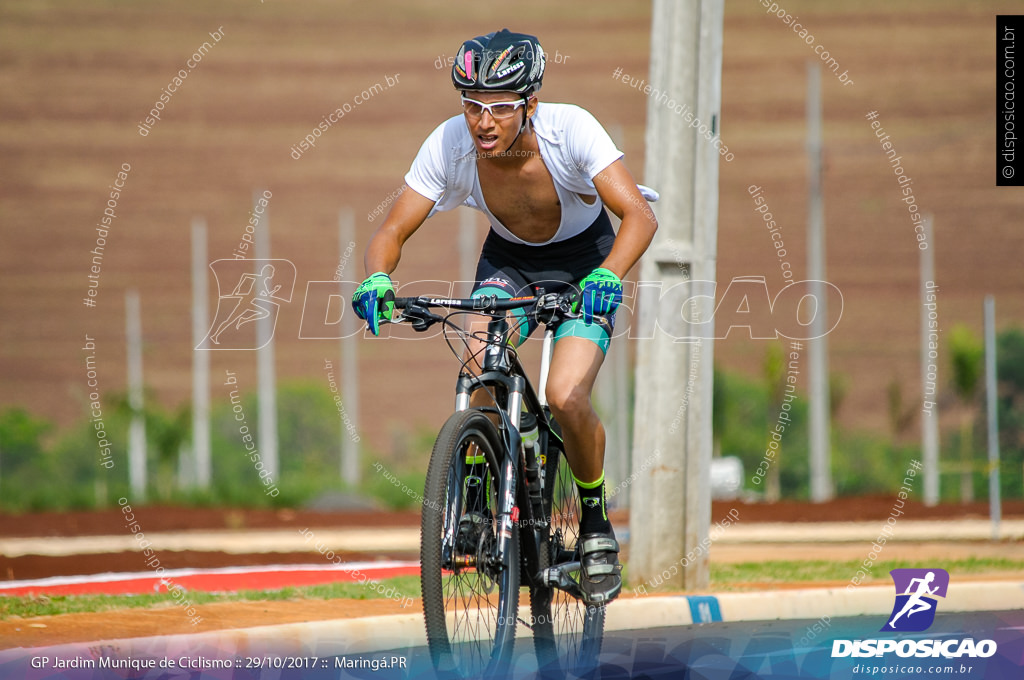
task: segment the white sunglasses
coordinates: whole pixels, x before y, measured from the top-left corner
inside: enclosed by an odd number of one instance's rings
[[[461,97],[462,103],[465,113],[474,118],[481,117],[486,110],[494,119],[504,119],[513,116],[518,108],[527,102],[522,99],[511,102],[497,102],[488,104],[463,96]]]

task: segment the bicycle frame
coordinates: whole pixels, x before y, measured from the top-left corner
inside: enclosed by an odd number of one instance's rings
[[[447,668],[447,664],[502,668],[510,662],[517,619],[533,630],[537,654],[548,669],[561,667],[559,655],[564,653],[567,670],[592,668],[600,649],[604,625],[604,607],[580,605],[584,596],[574,575],[581,570],[574,517],[578,505],[557,421],[551,416],[545,393],[548,382],[556,322],[581,316],[572,310],[569,296],[538,293],[536,297],[451,299],[443,298],[390,298],[402,312],[401,319],[420,332],[439,322],[454,332],[445,338],[462,365],[456,384],[455,412],[445,423],[432,451],[424,493],[445,508],[443,514],[423,513],[421,550],[424,611],[428,640],[436,668]],[[507,342],[514,323],[505,312],[525,307],[545,327],[538,392],[534,391],[516,349]],[[475,441],[483,450],[491,476],[485,483],[486,500],[467,489],[481,481],[469,460],[479,461],[471,448]],[[530,587],[531,624],[518,618],[519,586]],[[451,320],[458,312],[474,312],[488,318],[485,330]],[[537,441],[524,447],[521,427],[533,431],[535,418]],[[468,655],[454,660],[452,644],[468,646]],[[497,603],[491,597],[493,585],[499,584]],[[486,401],[473,397],[480,389],[489,397]],[[431,307],[447,308],[444,313],[432,313]]]
[[[524,520],[530,527],[546,525],[546,519],[543,511],[542,486],[532,490],[527,480],[518,479],[518,470],[538,470],[538,485],[543,479],[543,471],[537,461],[538,450],[524,450],[520,436],[521,415],[524,402],[528,411],[534,414],[540,430],[540,453],[546,454],[548,441],[553,434],[547,416],[545,393],[554,332],[546,328],[541,361],[540,397],[534,390],[517,355],[509,352],[502,345],[490,344],[485,349],[483,371],[475,376],[465,371],[460,374],[456,387],[456,411],[469,409],[472,394],[478,390],[496,386],[503,387],[506,396],[504,408],[499,402],[496,409],[503,425],[500,429],[505,439],[506,459],[500,462],[502,473],[499,483],[499,510],[497,518],[498,555],[501,560],[505,558],[512,535],[512,524]],[[508,322],[504,317],[491,319],[487,332],[490,337],[503,338],[508,329]],[[528,562],[535,562],[537,547],[533,541],[524,541]],[[514,460],[517,451],[521,460]]]
[[[505,459],[498,462],[501,470],[496,530],[499,564],[505,562],[514,524],[524,520],[527,526],[546,528],[547,522],[543,504],[543,486],[544,472],[537,460],[538,454],[546,456],[553,432],[549,418],[545,393],[548,379],[554,332],[546,326],[543,343],[540,378],[540,397],[534,390],[516,353],[509,350],[504,341],[510,325],[503,311],[536,303],[544,299],[561,300],[558,296],[546,296],[540,290],[537,297],[507,300],[485,299],[456,300],[432,298],[395,298],[396,308],[404,308],[412,321],[414,329],[423,329],[436,322],[448,322],[445,318],[428,312],[425,307],[433,305],[445,306],[464,311],[474,311],[491,315],[487,328],[488,341],[485,347],[481,372],[476,376],[464,368],[456,383],[455,411],[469,410],[473,393],[481,389],[494,388],[495,407],[486,409],[497,413],[500,420],[500,431],[505,443]],[[521,415],[524,406],[536,419],[539,431],[538,448],[524,450],[520,433]],[[537,564],[538,548],[535,541],[522,541],[528,563]],[[518,473],[521,468],[527,474],[536,470],[536,480],[520,479]],[[539,575],[529,574],[530,581],[536,581]]]

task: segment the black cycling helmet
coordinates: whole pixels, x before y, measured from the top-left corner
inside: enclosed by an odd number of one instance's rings
[[[545,65],[544,53],[536,37],[503,29],[464,42],[457,54],[452,69],[452,79],[456,90],[483,91],[510,91],[528,97],[540,89]]]

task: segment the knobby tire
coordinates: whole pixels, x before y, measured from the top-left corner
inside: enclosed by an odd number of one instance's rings
[[[530,591],[531,612],[535,649],[541,673],[546,677],[565,677],[566,673],[579,676],[585,674],[596,666],[602,643],[605,620],[605,606],[590,607],[562,590],[534,585]],[[551,446],[548,451],[548,459],[545,470],[545,508],[549,510],[549,530],[541,532],[539,549],[540,569],[546,569],[560,557],[554,551],[561,549],[563,559],[567,553],[574,551],[579,533],[579,506],[578,493],[565,456],[557,447]]]
[[[497,430],[487,415],[474,409],[454,413],[441,429],[433,448],[427,473],[421,520],[421,586],[428,646],[434,666],[441,674],[456,677],[502,677],[507,670],[513,654],[520,584],[518,527],[514,525],[504,564],[499,568],[484,566],[481,570],[471,567],[445,568],[443,553],[453,551],[460,518],[467,510],[464,484],[467,471],[466,450],[474,443],[486,459],[485,496],[488,509],[499,508],[497,496],[504,445]],[[494,521],[485,526],[483,542],[497,540]]]

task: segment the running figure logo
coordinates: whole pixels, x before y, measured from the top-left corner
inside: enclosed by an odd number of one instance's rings
[[[218,305],[210,331],[196,349],[259,349],[269,343],[276,325],[280,304],[290,302],[296,278],[296,268],[290,260],[255,260],[223,259],[210,263],[218,288]],[[269,319],[269,330],[264,337],[255,337],[251,333],[256,327],[253,323],[262,319]],[[225,294],[227,281],[234,283],[230,293]]]
[[[946,597],[949,581],[949,574],[945,570],[937,568],[928,569],[895,569],[890,572],[896,587],[896,595],[894,607],[888,621],[881,631],[919,632],[926,630],[932,625],[936,612],[937,600],[933,596]]]

